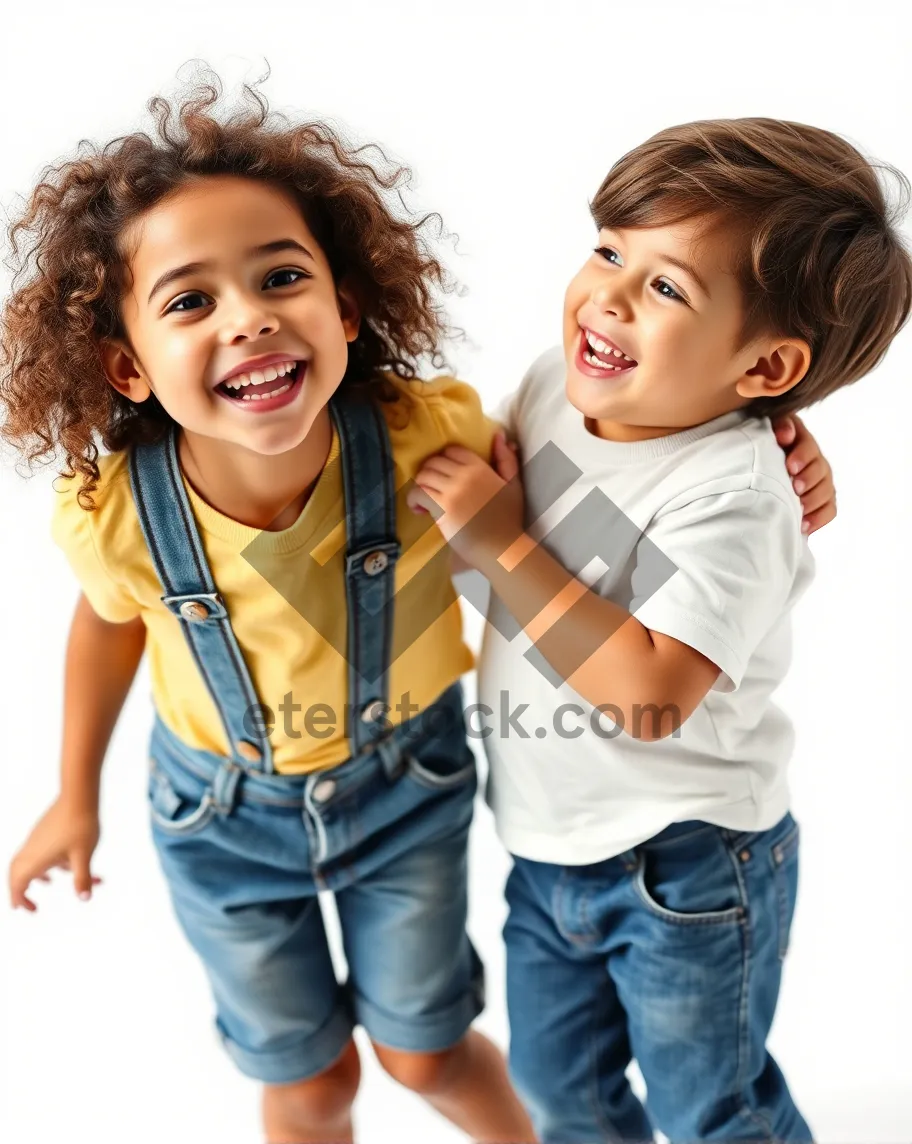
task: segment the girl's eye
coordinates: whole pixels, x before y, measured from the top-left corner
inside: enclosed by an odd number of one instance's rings
[[[612,248],[604,246],[596,247],[594,252],[606,261],[614,265],[620,265],[620,257],[617,252]]]
[[[679,293],[666,281],[662,280],[658,280],[656,284],[656,291],[662,296],[674,300],[682,302],[686,302],[683,296]]]
[[[194,304],[197,300],[201,301],[204,306],[207,302],[205,296],[198,292],[192,292],[181,296],[167,308],[166,313],[179,312],[188,312],[200,307]]]
[[[264,285],[268,287],[271,282],[275,288],[290,285],[302,278],[309,277],[305,272],[295,269],[289,268],[285,268],[273,272],[268,276]]]

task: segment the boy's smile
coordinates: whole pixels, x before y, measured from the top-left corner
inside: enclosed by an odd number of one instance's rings
[[[675,225],[600,231],[597,248],[570,284],[565,297],[564,330],[568,400],[584,414],[596,435],[615,440],[635,440],[670,434],[746,405],[750,398],[765,393],[778,374],[774,338],[757,339],[739,347],[744,311],[742,292],[733,270],[734,242],[720,227],[708,228],[704,218]]]

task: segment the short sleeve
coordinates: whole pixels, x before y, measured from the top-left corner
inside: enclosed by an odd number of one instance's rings
[[[810,557],[795,508],[774,492],[744,489],[702,497],[660,514],[646,532],[648,539],[677,569],[648,597],[649,560],[639,559],[633,577],[631,610],[646,628],[678,640],[703,654],[722,671],[714,690],[736,691],[751,656],[788,607]]]
[[[54,493],[55,500],[51,525],[51,534],[54,541],[62,550],[94,611],[103,619],[115,623],[128,622],[141,614],[141,608],[134,597],[112,577],[102,560],[97,547],[92,518],[100,509],[91,512],[82,508],[77,499],[79,477],[71,479],[62,478],[55,482]]]
[[[427,384],[426,399],[441,437],[439,448],[444,448],[449,445],[461,445],[473,451],[485,460],[490,461],[494,437],[499,429],[498,423],[484,413],[478,392],[467,384],[453,379],[441,378]]]
[[[518,389],[509,393],[498,401],[490,415],[492,419],[506,434],[508,438],[515,439],[516,433],[516,409],[519,393]]]

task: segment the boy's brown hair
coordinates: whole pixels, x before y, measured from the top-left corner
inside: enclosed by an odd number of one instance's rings
[[[891,166],[878,166],[896,178],[902,194],[891,209],[875,167],[843,138],[820,128],[763,118],[695,122],[663,130],[614,164],[590,206],[596,226],[614,229],[669,225],[700,217],[734,227],[742,250],[734,269],[746,300],[742,345],[761,332],[805,339],[812,351],[811,365],[802,381],[779,398],[758,399],[750,404],[751,413],[774,415],[803,408],[869,373],[879,362],[908,317],[912,303],[912,260],[896,228],[909,201],[909,181]]]
[[[171,420],[153,395],[140,405],[129,402],[106,381],[99,352],[101,339],[123,336],[120,301],[129,282],[119,238],[134,219],[180,186],[211,175],[234,175],[267,181],[292,193],[326,255],[336,282],[345,277],[358,298],[363,318],[343,382],[390,398],[395,392],[383,374],[414,378],[423,359],[442,366],[439,347],[449,331],[436,295],[452,285],[425,236],[426,224],[439,216],[413,217],[403,207],[401,191],[410,176],[407,169],[390,165],[378,147],[352,149],[338,132],[322,122],[293,123],[270,110],[264,96],[248,84],[231,115],[219,115],[222,89],[217,76],[199,71],[184,98],[150,100],[155,134],[133,133],[99,148],[84,142],[77,157],[47,169],[22,213],[11,225],[13,288],[0,316],[0,408],[6,413],[0,434],[30,462],[63,454],[67,475],[81,474],[80,504],[90,509],[99,478],[97,437],[109,451],[162,436]]]

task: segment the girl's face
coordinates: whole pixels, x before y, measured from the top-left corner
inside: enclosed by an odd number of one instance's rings
[[[334,283],[329,263],[289,193],[259,181],[223,175],[196,182],[166,197],[134,224],[124,237],[133,281],[121,307],[127,340],[105,344],[102,356],[110,383],[135,403],[154,393],[169,415],[188,432],[241,446],[261,455],[277,455],[300,445],[342,380],[348,361],[348,344],[357,338],[360,316],[350,291]]]

